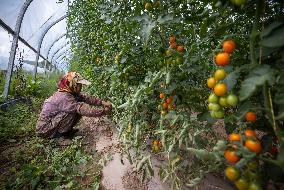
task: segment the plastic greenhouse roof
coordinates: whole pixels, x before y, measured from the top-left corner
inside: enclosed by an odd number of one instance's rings
[[[22,23],[20,32],[20,36],[26,41],[36,50],[41,36],[44,30],[52,23],[61,17],[66,14],[68,6],[68,0],[61,2],[63,3],[58,3],[58,0],[33,0],[29,6],[26,12]],[[43,40],[40,52],[41,56],[42,54],[46,59],[49,48],[50,50],[49,62],[53,53],[57,51],[57,48],[62,47],[62,45],[68,43],[68,39],[63,35],[66,34],[66,18],[54,25],[46,34]],[[25,0],[0,0],[0,19],[7,25],[14,30],[18,14]],[[3,31],[0,34],[0,39],[7,38],[0,43],[0,50],[5,48],[5,53],[3,53],[4,50],[0,52],[0,56],[7,57],[7,51],[10,51],[11,44],[11,40],[6,40],[11,38],[7,34],[3,38]],[[30,48],[26,47],[24,58],[30,60],[35,60],[35,54]],[[61,36],[63,36],[61,39],[56,42],[54,41]],[[53,47],[50,49],[51,45]]]

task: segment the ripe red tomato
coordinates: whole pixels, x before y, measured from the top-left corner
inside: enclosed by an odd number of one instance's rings
[[[255,137],[256,139],[257,136],[255,131],[250,129],[246,129],[248,130],[244,130],[246,131],[244,132],[246,137],[248,138]]]
[[[230,150],[226,150],[224,156],[225,154],[225,159],[226,157],[227,161],[233,164],[237,163],[240,159],[240,158],[236,153],[235,151]]]
[[[230,142],[235,141],[241,141],[241,135],[240,134],[232,133],[229,135],[229,141],[232,141]]]
[[[256,114],[253,112],[247,112],[245,116],[246,120],[249,122],[255,122],[257,117],[256,118]]]
[[[250,150],[258,154],[259,153],[261,152],[262,148],[260,141],[256,140],[248,139],[245,141],[245,147],[246,147]]]

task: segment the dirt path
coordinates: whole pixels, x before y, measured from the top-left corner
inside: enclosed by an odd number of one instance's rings
[[[86,144],[86,149],[93,152],[95,151],[102,158],[101,161],[105,163],[102,172],[101,190],[168,190],[170,189],[169,185],[161,183],[157,174],[151,178],[144,182],[140,182],[140,176],[134,171],[132,166],[125,157],[121,158],[121,149],[115,124],[110,120],[106,118],[83,118],[79,124],[78,128],[83,137],[83,143]],[[194,189],[207,190],[233,190],[230,184],[225,180],[212,174],[208,174],[204,180],[204,182]],[[153,160],[154,170],[158,171],[159,160]],[[122,160],[124,164],[121,163],[121,159]],[[184,188],[185,190],[189,188]]]

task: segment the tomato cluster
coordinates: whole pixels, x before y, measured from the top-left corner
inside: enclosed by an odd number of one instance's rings
[[[185,47],[182,45],[177,43],[176,38],[175,36],[171,36],[169,39],[169,47],[167,51],[165,52],[166,54],[167,59],[166,62],[169,66],[174,66],[182,64],[184,61],[183,55],[182,55],[185,51]]]
[[[145,10],[150,11],[154,8],[159,8],[161,6],[161,2],[157,0],[158,1],[153,2],[149,1],[150,2],[145,3]]]
[[[173,102],[174,98],[172,95],[168,96],[165,95],[165,93],[161,92],[159,96],[161,100],[162,100],[160,105],[158,106],[158,110],[160,111],[162,116],[166,115],[168,112],[169,111],[175,109],[176,106],[175,105]]]
[[[155,153],[157,153],[161,151],[161,149],[162,145],[160,140],[154,140],[152,144],[152,151]]]
[[[209,104],[208,107],[211,112],[211,116],[214,118],[220,119],[224,117],[224,108],[227,107],[235,107],[238,103],[238,97],[232,93],[228,94],[228,90],[227,85],[222,81],[226,78],[227,74],[225,70],[220,68],[215,71],[214,76],[209,78],[207,81],[207,86],[211,89],[213,90],[208,99]],[[215,58],[215,63],[219,66],[226,66],[229,62],[230,55],[229,54],[233,52],[236,46],[234,42],[231,40],[227,40],[223,42],[223,50],[224,52],[218,54]]]
[[[229,136],[229,144],[226,151],[225,151],[224,155],[227,161],[232,165],[227,167],[225,170],[225,174],[228,179],[234,182],[235,186],[240,190],[247,190],[254,189],[258,190],[262,188],[259,182],[260,179],[258,169],[259,164],[257,160],[252,160],[247,163],[244,168],[237,168],[234,164],[238,163],[241,158],[237,151],[237,150],[241,148],[240,146],[246,147],[249,150],[257,154],[258,154],[262,151],[262,147],[260,142],[257,137],[256,131],[250,129],[246,129],[243,134],[235,133],[231,133]]]

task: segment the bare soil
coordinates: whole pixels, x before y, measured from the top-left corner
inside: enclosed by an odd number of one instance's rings
[[[101,189],[104,190],[170,190],[169,184],[162,183],[157,174],[160,166],[158,157],[154,157],[153,163],[155,175],[149,179],[148,179],[141,183],[141,174],[137,173],[134,168],[129,162],[126,157],[121,155],[121,148],[120,143],[118,137],[116,126],[112,121],[105,117],[103,118],[85,118],[84,116],[78,126],[83,137],[83,142],[85,142],[85,148],[91,151],[96,151],[101,157],[106,166],[103,167],[102,174]],[[198,190],[234,190],[233,186],[229,182],[219,175],[213,174],[208,174],[203,181],[198,187],[192,188]],[[190,189],[185,187],[184,187],[183,190]],[[121,159],[124,163],[122,165]]]

